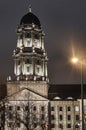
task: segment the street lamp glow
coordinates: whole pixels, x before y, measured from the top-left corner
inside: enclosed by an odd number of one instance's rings
[[[73,63],[77,63],[79,60],[77,57],[73,57],[72,60]]]
[[[71,59],[72,63],[76,63],[75,64],[79,62],[81,65],[81,104],[82,118],[82,129],[80,130],[84,130],[84,99],[83,86],[83,63],[85,63],[81,60],[80,62],[79,59],[76,57],[74,57]]]

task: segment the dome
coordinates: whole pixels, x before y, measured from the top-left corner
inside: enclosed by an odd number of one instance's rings
[[[61,99],[61,98],[57,96],[58,97],[55,97],[53,98],[58,100]]]
[[[32,24],[32,23],[40,27],[41,25],[39,19],[32,13],[30,12],[28,13],[22,17],[21,22],[20,20],[20,25],[25,24]]]

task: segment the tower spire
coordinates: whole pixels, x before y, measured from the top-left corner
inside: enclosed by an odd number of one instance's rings
[[[29,4],[29,12],[31,12],[31,4]]]

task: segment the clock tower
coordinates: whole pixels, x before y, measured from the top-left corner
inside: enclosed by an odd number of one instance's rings
[[[44,36],[45,36],[43,31],[39,20],[31,11],[31,7],[29,7],[29,12],[21,18],[21,20],[19,25],[17,28],[17,44],[16,48],[13,52],[14,66],[15,81],[12,82],[8,81],[8,95],[13,93],[13,91],[16,91],[17,91],[21,88],[25,87],[34,91],[42,95],[47,97],[48,87],[48,81],[47,64],[47,59],[48,61],[46,50],[45,52],[44,41]],[[17,87],[15,87],[14,88],[12,92],[12,89],[15,85],[15,83]],[[12,87],[9,86],[13,85],[12,86]],[[27,83],[27,87],[26,85]]]

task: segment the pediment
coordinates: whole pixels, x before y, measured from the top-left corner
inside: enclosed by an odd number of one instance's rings
[[[48,101],[48,99],[36,93],[35,93],[32,91],[26,88],[22,89],[19,91],[15,93],[8,97],[8,100],[41,100],[39,101],[44,100]]]

